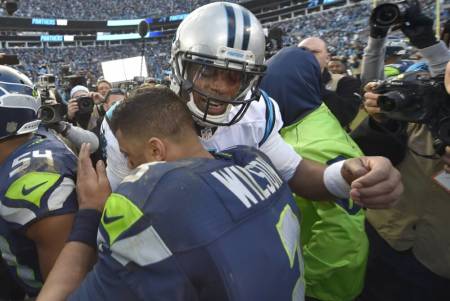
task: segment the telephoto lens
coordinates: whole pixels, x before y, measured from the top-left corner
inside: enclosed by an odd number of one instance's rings
[[[399,22],[400,20],[401,15],[399,7],[395,4],[390,3],[386,3],[378,6],[374,9],[373,18],[373,20],[372,20],[374,24],[380,27],[389,27]]]

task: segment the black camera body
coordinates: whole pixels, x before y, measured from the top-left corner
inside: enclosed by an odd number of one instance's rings
[[[446,92],[444,82],[443,76],[434,78],[428,76],[424,76],[421,72],[406,73],[398,77],[381,82],[374,92],[382,95],[378,97],[378,105],[381,109],[381,113],[390,119],[408,122],[426,124],[435,139],[435,148],[437,153],[442,154],[446,146],[450,146],[450,95]]]
[[[416,0],[404,0],[391,3],[386,3],[378,5],[373,11],[371,18],[371,23],[380,28],[389,28],[394,25],[402,24],[412,19],[417,16],[421,13],[420,3]]]
[[[38,118],[41,120],[42,124],[46,125],[58,123],[65,120],[64,116],[67,114],[67,109],[66,105],[58,103],[57,104],[49,105],[44,105],[40,107],[38,114]]]
[[[92,98],[88,96],[81,96],[77,98],[76,99],[79,109],[77,113],[77,114],[81,115],[85,115],[89,114],[90,115],[93,111],[94,106],[94,102]]]

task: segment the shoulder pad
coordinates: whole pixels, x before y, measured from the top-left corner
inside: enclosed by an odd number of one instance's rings
[[[125,178],[114,193],[107,199],[103,213],[101,224],[107,236],[110,245],[112,245],[119,237],[133,226],[144,214],[144,208],[148,199],[155,189],[155,187],[162,178],[170,172],[193,164],[196,160],[185,160],[168,163],[164,162],[147,163],[139,166],[133,174]]]

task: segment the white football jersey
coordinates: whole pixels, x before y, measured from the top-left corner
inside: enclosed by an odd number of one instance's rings
[[[202,131],[200,139],[201,143],[207,150],[214,151],[221,151],[239,145],[243,145],[255,147],[265,153],[270,159],[284,180],[287,181],[291,179],[294,174],[296,169],[300,162],[301,158],[290,145],[285,142],[280,135],[279,132],[283,124],[280,112],[277,103],[270,98],[261,96],[260,100],[252,102],[242,119],[238,122],[230,126],[221,126],[213,133],[207,128]],[[113,191],[122,180],[125,177],[132,171],[127,168],[127,158],[120,152],[117,140],[112,133],[109,126],[104,119],[102,126],[107,143],[106,149],[107,157],[107,174]],[[240,108],[238,107],[232,109],[228,117],[228,121],[232,119]]]

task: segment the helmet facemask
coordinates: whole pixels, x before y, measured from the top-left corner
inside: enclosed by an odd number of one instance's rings
[[[258,88],[261,76],[265,70],[265,66],[252,65],[244,61],[229,59],[223,59],[216,56],[212,56],[193,52],[179,52],[172,61],[175,79],[180,87],[180,94],[189,100],[187,104],[196,122],[204,126],[228,126],[238,122],[242,118],[249,107],[251,102],[259,99],[260,96]],[[229,114],[234,107],[238,107],[237,112],[230,121]]]

